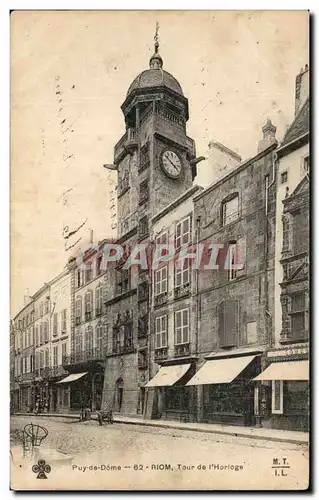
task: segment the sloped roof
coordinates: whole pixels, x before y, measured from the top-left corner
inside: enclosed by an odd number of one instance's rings
[[[287,131],[282,142],[280,146],[281,147],[297,139],[305,134],[309,131],[309,97],[307,99]]]
[[[160,69],[148,69],[139,74],[134,80],[128,89],[127,96],[131,94],[134,90],[139,89],[155,87],[159,86],[163,86],[168,88],[172,90],[181,95],[183,95],[182,89],[178,81],[169,73],[164,70]]]

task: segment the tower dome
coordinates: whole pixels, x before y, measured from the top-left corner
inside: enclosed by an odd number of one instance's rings
[[[149,69],[141,72],[134,80],[130,86],[127,92],[127,97],[136,90],[163,86],[183,96],[183,92],[181,87],[178,81],[169,73],[163,69],[163,60],[158,51],[159,47],[158,36],[158,23],[156,27],[156,32],[154,37],[155,43],[154,42],[155,51],[150,59],[149,64]]]

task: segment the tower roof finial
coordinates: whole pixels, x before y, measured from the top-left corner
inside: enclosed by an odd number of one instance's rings
[[[158,36],[159,28],[159,24],[157,20],[156,24],[156,28],[154,38],[154,44],[155,52],[153,56],[151,57],[150,62],[150,68],[153,69],[161,69],[163,65],[163,61],[161,57],[158,52],[159,46],[159,34]]]
[[[155,32],[154,39],[155,55],[156,54],[158,53],[159,45],[159,34],[158,36],[159,28],[159,24],[157,20],[156,23],[156,28]]]

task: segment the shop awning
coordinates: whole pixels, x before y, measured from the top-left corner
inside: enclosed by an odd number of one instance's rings
[[[255,357],[255,356],[246,356],[206,361],[205,363],[186,385],[188,386],[193,385],[219,384],[232,382],[248,365]]]
[[[157,374],[147,383],[145,387],[152,387],[171,386],[175,384],[182,376],[186,374],[192,364],[184,364],[182,365],[173,365],[169,366],[161,367]]]
[[[89,372],[83,372],[81,373],[77,373],[68,375],[67,377],[56,383],[70,383],[75,381],[81,378]]]
[[[261,380],[265,381],[276,380],[309,380],[309,361],[298,361],[276,362],[272,363],[260,374],[254,379],[256,381]]]

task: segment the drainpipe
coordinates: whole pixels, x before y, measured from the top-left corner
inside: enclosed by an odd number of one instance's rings
[[[199,337],[201,329],[201,320],[200,301],[199,286],[199,282],[200,264],[195,271],[196,275],[195,287],[196,301],[196,327],[195,346],[195,350],[196,356],[198,353],[199,341]],[[203,419],[203,385],[198,385],[196,391],[196,418],[197,422],[201,422]],[[200,237],[200,223],[201,219],[199,215],[196,219],[196,251],[198,248]]]
[[[269,242],[268,235],[269,224],[268,215],[268,209],[269,191],[276,181],[276,164],[278,157],[277,153],[274,151],[272,159],[272,179],[270,183],[268,174],[265,178],[265,232],[264,236],[265,248],[264,254],[265,264],[265,322],[267,333],[267,338],[270,349],[274,344],[274,336],[272,331],[273,323],[273,319],[271,314],[269,311],[269,296],[268,273],[268,258],[269,254],[268,247]]]

